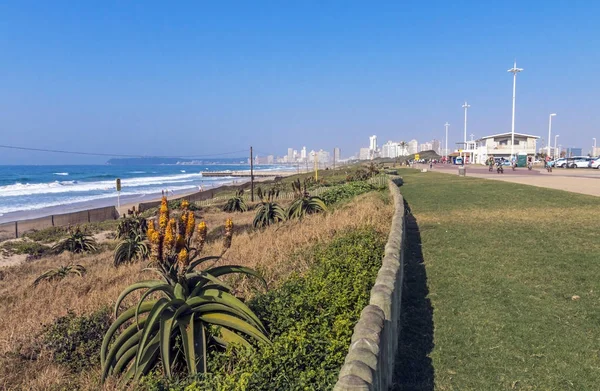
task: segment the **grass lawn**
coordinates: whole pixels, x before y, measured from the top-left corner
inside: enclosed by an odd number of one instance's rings
[[[404,182],[401,190],[414,215],[408,222],[409,247],[408,255],[414,259],[407,264],[403,310],[403,331],[397,389],[408,390],[430,390],[434,381],[437,390],[600,390],[600,238],[598,229],[600,217],[600,198],[530,186],[406,169],[400,169]]]

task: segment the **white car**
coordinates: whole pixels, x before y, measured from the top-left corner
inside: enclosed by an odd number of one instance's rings
[[[559,159],[547,162],[550,167],[558,167],[565,168],[567,163],[565,162],[567,162],[565,158],[559,158]]]
[[[595,158],[591,158],[588,164],[588,167],[598,169],[600,169],[600,156],[599,156]]]
[[[586,158],[580,157],[579,158],[575,158],[572,162],[569,162],[569,167],[574,168],[588,168],[589,166],[590,158]]]

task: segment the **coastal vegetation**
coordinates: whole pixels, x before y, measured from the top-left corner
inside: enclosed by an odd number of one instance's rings
[[[101,240],[93,252],[50,254],[38,260],[5,269],[0,284],[0,310],[5,315],[0,320],[0,376],[4,388],[37,390],[56,389],[104,390],[121,389],[240,389],[330,389],[342,364],[353,326],[364,304],[380,263],[393,209],[386,190],[369,192],[329,204],[326,213],[306,214],[301,223],[287,222],[285,214],[294,200],[278,199],[282,220],[279,224],[254,229],[255,212],[237,212],[234,223],[223,224],[232,214],[223,211],[224,203],[193,212],[189,206],[179,205],[179,209],[163,208],[163,217],[149,219],[147,235],[139,235],[150,249],[150,272],[147,262],[122,262],[114,269],[117,222],[112,223],[108,240]],[[65,265],[79,264],[87,270],[82,278],[65,278],[37,285],[35,298],[21,282],[35,280],[42,272]],[[343,183],[346,171],[329,176],[328,184],[332,190]],[[275,202],[267,196],[273,187],[265,191],[267,198],[247,209],[258,208],[265,202]],[[22,316],[25,311],[37,311],[35,319]],[[152,272],[161,279],[152,280]],[[315,181],[315,188],[324,185]]]
[[[239,189],[233,197],[229,199],[223,208],[225,212],[245,212],[249,209],[243,197],[244,193],[244,189]]]
[[[62,279],[66,277],[70,274],[74,274],[82,277],[86,270],[82,265],[67,265],[65,266],[60,266],[54,269],[48,270],[40,275],[33,283],[34,286],[37,286],[40,282],[45,281],[51,281],[58,280]]]
[[[61,240],[52,247],[52,251],[58,254],[67,251],[73,253],[80,253],[96,251],[97,249],[97,243],[93,236],[80,228],[79,226],[75,228],[69,228],[67,237]]]

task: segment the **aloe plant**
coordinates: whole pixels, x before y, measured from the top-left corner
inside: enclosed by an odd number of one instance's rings
[[[115,305],[115,321],[104,336],[101,350],[102,382],[110,375],[123,374],[123,381],[136,380],[150,371],[160,362],[165,377],[172,378],[175,365],[184,360],[189,376],[207,371],[207,351],[214,345],[225,347],[231,344],[252,347],[249,338],[265,343],[269,343],[266,329],[256,315],[240,300],[232,294],[232,288],[219,278],[227,274],[238,273],[256,277],[266,284],[260,275],[251,269],[236,265],[214,266],[201,270],[196,269],[210,262],[216,263],[232,244],[233,224],[230,219],[226,222],[222,253],[218,256],[207,256],[198,258],[206,241],[207,225],[202,221],[196,228],[192,212],[184,213],[178,219],[170,218],[166,198],[162,199],[157,230],[150,221],[148,232],[151,246],[152,264],[151,270],[158,273],[162,279],[141,281],[130,286],[121,293]],[[124,299],[134,292],[141,289],[145,290],[137,304],[120,313],[119,309]],[[179,354],[178,340],[183,348],[183,354]],[[160,294],[161,298],[155,299],[153,294]]]
[[[268,201],[264,201],[257,207],[257,211],[253,223],[254,228],[263,228],[272,224],[282,221],[286,221],[286,212],[280,205],[275,202]]]
[[[149,248],[143,237],[139,235],[128,237],[119,243],[115,249],[114,256],[114,266],[117,267],[121,264],[127,262],[149,258]]]
[[[52,247],[52,250],[58,254],[67,251],[74,253],[79,253],[95,251],[97,250],[96,245],[96,241],[93,236],[83,231],[78,227],[74,228],[76,229],[68,228],[69,236],[66,238],[60,241]]]
[[[55,269],[48,270],[38,277],[36,279],[32,285],[37,286],[40,282],[45,281],[59,280],[64,278],[70,274],[75,274],[81,277],[86,271],[85,267],[81,265],[67,265],[65,266],[61,266]]]
[[[241,189],[236,192],[236,195],[228,200],[223,209],[226,212],[247,212],[248,208],[243,198],[243,189]]]
[[[133,237],[140,235],[145,235],[147,230],[147,220],[134,211],[132,215],[123,218],[119,223],[117,229],[117,238],[124,239],[124,238]]]
[[[327,208],[324,202],[320,197],[314,196],[303,196],[303,197],[296,199],[290,206],[287,211],[287,215],[289,219],[300,218],[300,219],[304,217],[308,214],[311,214],[323,212],[327,210]]]

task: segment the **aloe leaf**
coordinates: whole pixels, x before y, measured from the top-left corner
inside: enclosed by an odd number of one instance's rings
[[[151,288],[155,286],[165,284],[164,282],[156,280],[145,280],[147,281],[142,281],[131,285],[124,290],[119,296],[117,300],[115,305],[114,316],[117,317],[118,315],[118,310],[121,303],[125,297],[136,290],[142,289]]]
[[[160,316],[163,311],[169,304],[169,300],[164,298],[160,298],[153,307],[148,316],[143,330],[144,330],[140,343],[140,348],[137,353],[135,365],[136,378],[139,373],[139,367],[142,360],[142,356],[147,348],[148,339],[153,329],[154,324],[160,319]],[[149,341],[152,343],[153,339]]]
[[[212,324],[229,328],[245,334],[265,343],[270,344],[270,342],[266,336],[259,330],[245,321],[230,315],[217,313],[213,313],[211,314],[205,314],[200,316],[200,320],[201,320],[208,324]]]

